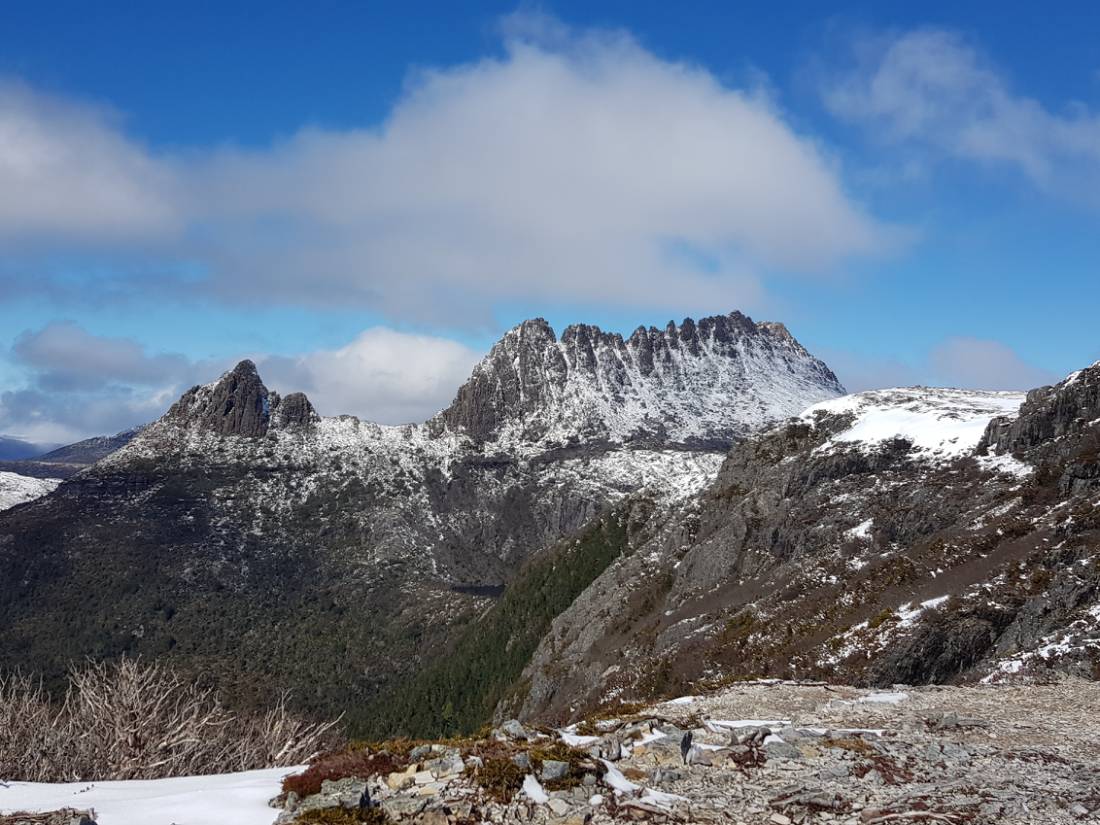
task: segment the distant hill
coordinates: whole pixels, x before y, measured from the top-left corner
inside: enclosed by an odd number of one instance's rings
[[[144,425],[109,436],[98,436],[64,446],[48,445],[35,445],[15,439],[0,436],[0,470],[12,472],[25,476],[39,478],[67,478],[114,452],[127,444],[144,429]],[[15,445],[10,452],[5,449],[8,443]],[[17,445],[24,445],[27,449],[19,450]]]
[[[0,461],[17,460],[33,458],[51,449],[56,445],[45,445],[32,443],[16,437],[0,435]]]

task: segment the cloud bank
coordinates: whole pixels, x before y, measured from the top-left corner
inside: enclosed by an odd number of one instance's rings
[[[391,319],[432,320],[456,327],[487,322],[489,302],[525,301],[666,307],[671,294],[684,312],[760,304],[763,272],[821,273],[852,257],[882,253],[898,239],[847,194],[836,164],[811,138],[798,134],[766,97],[723,84],[703,68],[658,58],[621,32],[574,32],[541,19],[511,18],[501,56],[413,75],[385,122],[369,128],[342,130],[308,128],[266,149],[217,148],[170,154],[152,151],[127,135],[117,115],[11,84],[0,88],[0,237],[20,252],[22,278],[43,278],[42,250],[102,254],[102,279],[145,278],[145,284],[230,301],[362,306]]]

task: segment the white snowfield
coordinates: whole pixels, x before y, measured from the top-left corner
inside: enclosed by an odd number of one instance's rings
[[[94,809],[98,825],[271,825],[278,813],[267,802],[280,793],[282,779],[287,775],[301,771],[303,767],[270,769],[220,775],[170,778],[166,779],[55,784],[14,782],[0,784],[0,813],[53,811],[68,807],[81,810]]]
[[[0,471],[0,510],[4,510],[46,495],[51,492],[62,482],[58,479],[42,479],[29,477],[6,471]]]
[[[869,391],[820,402],[806,409],[800,417],[804,422],[813,423],[818,415],[853,415],[855,420],[847,429],[834,435],[818,449],[827,450],[837,445],[857,442],[873,447],[896,438],[908,439],[919,457],[930,460],[946,460],[973,453],[990,421],[997,416],[1015,416],[1027,394],[1019,392],[999,392],[916,387]]]

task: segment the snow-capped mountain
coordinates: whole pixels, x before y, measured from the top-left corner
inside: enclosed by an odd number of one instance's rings
[[[29,588],[0,590],[0,610],[26,634],[0,641],[0,664],[33,661],[48,671],[89,651],[163,654],[216,669],[238,699],[274,692],[279,685],[259,676],[277,662],[287,686],[297,686],[306,705],[341,712],[348,702],[392,689],[398,676],[412,671],[548,545],[575,533],[617,502],[642,494],[656,506],[693,495],[712,481],[731,441],[842,391],[834,375],[777,324],[760,324],[734,313],[621,337],[586,326],[569,327],[559,341],[544,320],[527,321],[506,334],[458,391],[454,404],[424,424],[386,427],[347,416],[320,418],[304,395],[271,392],[248,360],[210,384],[192,388],[158,421],[47,497],[0,520],[0,582],[30,581]],[[97,594],[96,618],[74,624],[69,598],[92,587]],[[333,675],[318,688],[317,666]],[[23,552],[34,535],[35,553]]]
[[[840,396],[844,390],[826,365],[808,353],[779,323],[756,323],[739,312],[658,328],[639,328],[627,339],[585,324],[567,327],[559,341],[544,319],[530,320],[509,331],[474,370],[453,404],[438,417],[444,424],[481,442],[514,443],[532,442],[550,446],[600,440],[618,444],[692,444],[710,447],[729,444],[764,425],[795,414],[809,402]]]

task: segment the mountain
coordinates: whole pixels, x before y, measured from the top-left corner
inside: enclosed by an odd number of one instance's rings
[[[544,320],[527,321],[507,333],[478,366],[449,407],[422,425],[385,427],[348,416],[320,418],[304,395],[270,392],[247,360],[211,384],[192,388],[159,420],[43,498],[0,515],[0,649],[0,667],[30,666],[55,681],[71,659],[129,654],[163,657],[210,676],[239,703],[265,703],[291,687],[301,708],[331,714],[403,693],[409,678],[438,660],[461,628],[493,606],[503,589],[547,554],[556,559],[560,544],[641,496],[657,508],[690,497],[712,481],[729,446],[753,431],[843,392],[833,373],[798,344],[783,327],[734,314],[639,331],[626,340],[590,326],[569,326],[559,340]],[[608,551],[585,563],[564,592],[580,592],[616,554]],[[352,724],[362,731],[377,723],[360,715]]]
[[[49,446],[34,444],[18,438],[0,435],[0,461],[6,461],[32,458],[48,450]]]
[[[40,449],[21,457],[17,460],[0,461],[0,471],[8,471],[40,479],[62,479],[67,478],[125,445],[144,428],[138,427],[110,436],[94,437],[47,451]]]
[[[1100,679],[1100,363],[1025,395],[914,388],[861,393],[812,405],[801,415],[733,446],[712,486],[653,515],[638,533],[648,535],[633,552],[618,557],[552,622],[499,714],[559,720],[603,705],[761,676],[823,679],[858,684],[994,681],[1011,676],[1045,677],[1054,670]]]

